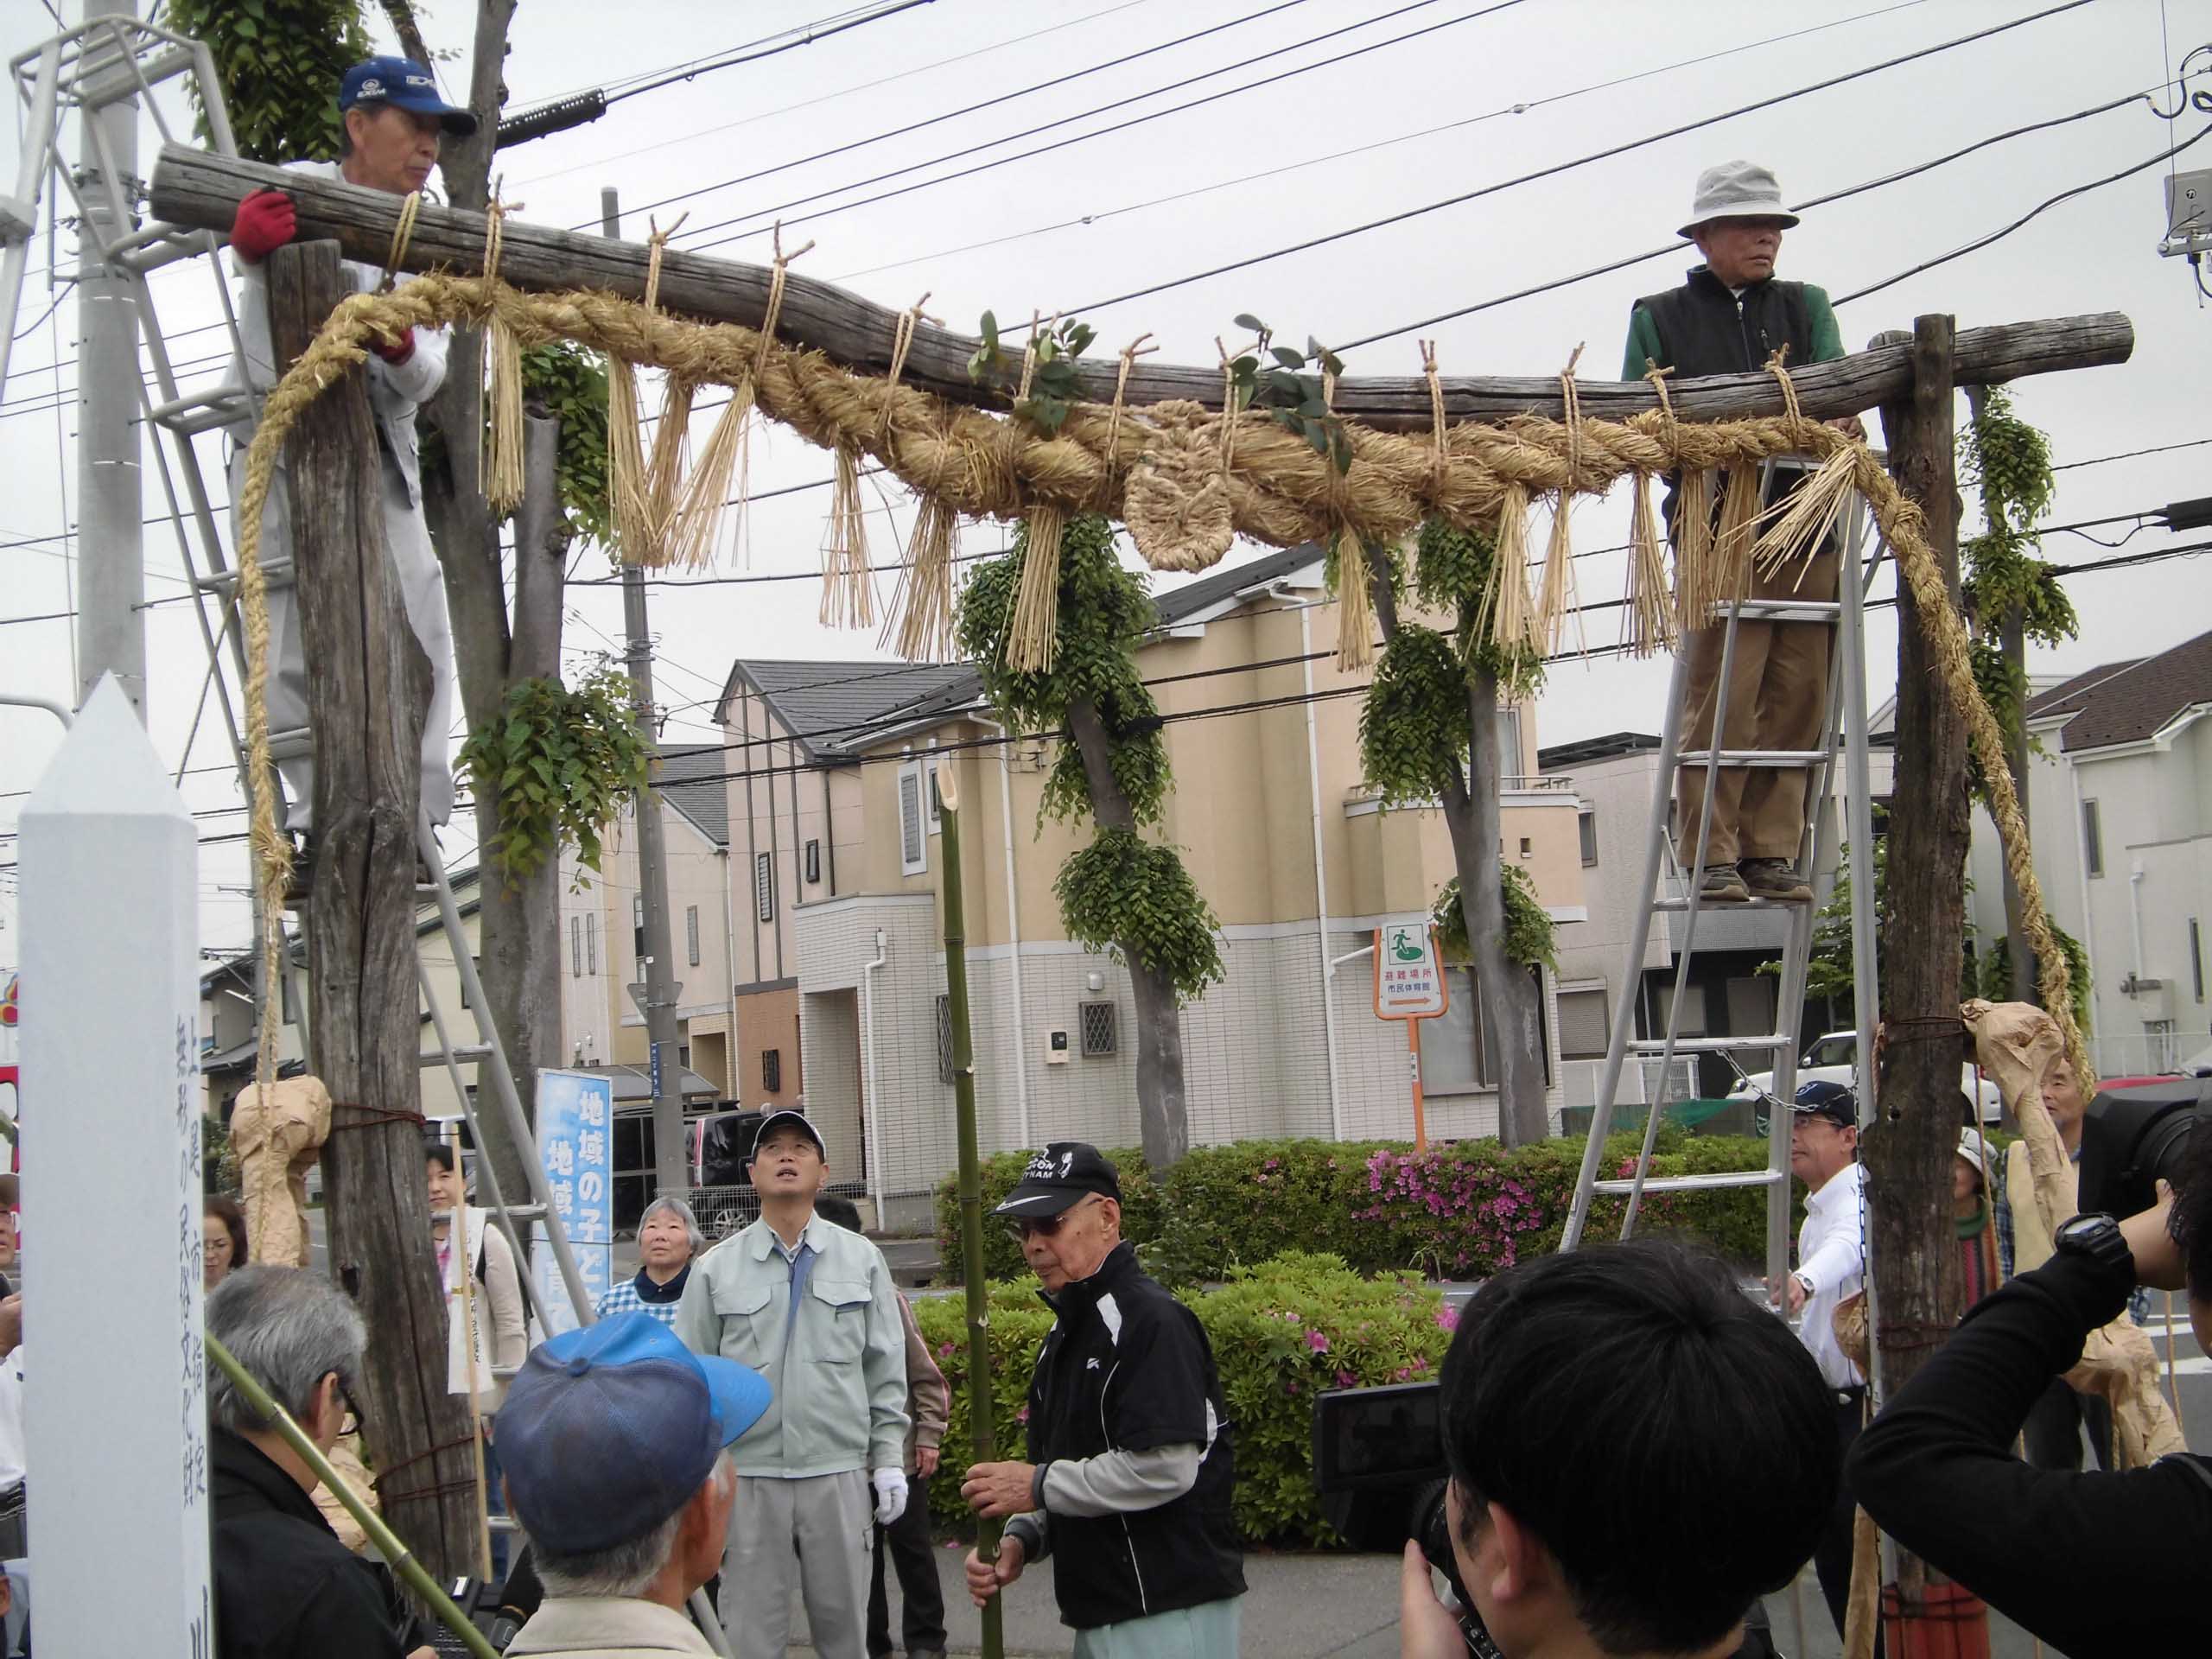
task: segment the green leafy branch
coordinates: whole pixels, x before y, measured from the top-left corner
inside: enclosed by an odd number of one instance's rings
[[[512,889],[568,843],[575,844],[580,867],[601,870],[601,830],[647,782],[651,745],[632,709],[629,679],[602,658],[575,687],[554,678],[524,678],[510,688],[499,715],[470,733],[459,762],[476,791],[497,797],[499,829],[483,845]]]
[[[1014,403],[1013,414],[1042,436],[1056,435],[1073,407],[1083,399],[1077,360],[1096,337],[1095,329],[1074,319],[1061,319],[1035,335],[1028,396]],[[982,343],[968,361],[969,381],[979,385],[1004,381],[1017,372],[1019,356],[1011,359],[1003,346],[994,312],[986,310],[979,323]]]
[[[1519,864],[1507,861],[1501,865],[1506,951],[1510,958],[1526,966],[1542,965],[1557,974],[1555,924],[1538,897],[1532,880]],[[1447,961],[1469,962],[1472,955],[1462,907],[1459,878],[1455,876],[1443,886],[1432,908],[1431,920],[1438,931],[1440,945]]]
[[[608,497],[607,372],[603,359],[569,341],[553,340],[529,348],[521,354],[524,405],[559,421],[556,472],[563,513],[571,536],[607,545],[612,537]]]
[[[373,50],[364,28],[358,0],[167,0],[166,27],[203,41],[210,50],[238,154],[245,159],[276,164],[297,159],[331,160],[339,156],[343,127],[334,92],[346,69]],[[206,112],[198,107],[196,82],[187,80],[195,110],[195,133],[208,137]]]
[[[1342,376],[1343,364],[1338,357],[1309,335],[1305,353],[1273,344],[1274,334],[1265,323],[1248,313],[1235,317],[1235,327],[1254,333],[1255,345],[1230,361],[1233,407],[1260,409],[1304,439],[1316,453],[1332,461],[1340,474],[1348,472],[1351,459],[1350,442],[1342,420],[1329,410],[1324,379]]]

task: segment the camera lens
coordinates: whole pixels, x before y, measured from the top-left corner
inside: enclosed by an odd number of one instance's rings
[[[1425,1485],[1415,1498],[1409,1529],[1430,1566],[1445,1577],[1459,1605],[1458,1620],[1469,1652],[1476,1659],[1504,1659],[1487,1630],[1461,1578],[1453,1548],[1446,1497],[1449,1481],[1440,1479]]]

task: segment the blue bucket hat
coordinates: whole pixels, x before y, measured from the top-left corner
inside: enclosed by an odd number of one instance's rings
[[[534,1541],[559,1554],[611,1548],[640,1536],[678,1511],[706,1480],[721,1451],[760,1420],[771,1401],[767,1380],[739,1362],[695,1355],[666,1327],[648,1313],[630,1312],[555,1338],[531,1351],[512,1382],[496,1423],[496,1445],[517,1517]]]
[[[439,94],[434,76],[427,67],[399,55],[373,57],[351,67],[343,78],[338,102],[341,113],[362,103],[385,103],[412,112],[437,116],[445,133],[463,138],[475,133],[479,123],[469,111],[447,104]]]

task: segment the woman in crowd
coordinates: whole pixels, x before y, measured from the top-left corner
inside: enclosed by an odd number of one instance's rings
[[[467,1204],[464,1181],[450,1145],[433,1141],[425,1146],[433,1238],[448,1302],[452,1389],[467,1393],[470,1363],[462,1305],[462,1264],[473,1276],[475,1385],[480,1408],[486,1416],[495,1413],[505,1393],[505,1378],[496,1374],[518,1369],[526,1356],[527,1338],[518,1272],[513,1252],[504,1235],[491,1224],[487,1210]],[[454,1249],[457,1236],[464,1248]]]
[[[1963,1308],[1970,1307],[2002,1282],[1997,1236],[1987,1187],[1988,1164],[1981,1135],[1972,1127],[1961,1129],[1956,1154],[1951,1164],[1955,1226],[1962,1263]]]
[[[247,1264],[249,1258],[247,1232],[243,1211],[236,1202],[226,1197],[217,1196],[206,1198],[203,1206],[203,1271],[205,1292],[212,1294],[229,1274]]]
[[[629,1311],[643,1311],[671,1327],[694,1256],[704,1241],[693,1211],[684,1201],[672,1197],[659,1197],[645,1207],[637,1233],[641,1268],[635,1276],[613,1286],[599,1298],[594,1311],[600,1319]]]

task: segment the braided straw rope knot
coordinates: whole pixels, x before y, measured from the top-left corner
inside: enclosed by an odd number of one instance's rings
[[[1376,546],[1395,543],[1433,513],[1463,527],[1494,532],[1509,497],[1605,493],[1620,479],[1752,467],[1770,457],[1809,454],[1867,500],[1912,593],[1940,678],[1982,753],[2003,752],[2002,732],[1973,680],[1963,622],[1950,601],[1920,513],[1865,445],[1801,415],[1686,423],[1658,407],[1619,422],[1522,416],[1498,424],[1461,423],[1441,434],[1399,435],[1344,423],[1352,458],[1347,473],[1263,412],[1221,415],[1177,404],[1134,408],[1077,405],[1052,436],[913,387],[862,374],[738,324],[694,322],[600,290],[522,293],[495,279],[433,271],[390,293],[347,296],[272,391],[248,453],[238,564],[248,647],[247,719],[255,849],[265,896],[264,949],[276,971],[289,854],[273,818],[265,699],[268,669],[266,594],[257,550],[262,512],[285,437],[304,408],[366,355],[365,341],[413,326],[482,325],[496,317],[523,347],[563,339],[696,385],[752,385],[757,408],[818,447],[868,454],[923,498],[962,516],[1012,520],[1044,507],[1073,514],[1128,498],[1138,464],[1158,449],[1155,474],[1176,476],[1177,456],[1212,439],[1230,463],[1192,489],[1187,467],[1179,476],[1191,510],[1154,520],[1192,531],[1183,547],[1199,549],[1219,538],[1219,507],[1195,502],[1217,484],[1232,531],[1284,549],[1344,533]],[[2065,998],[2068,974],[2036,881],[2019,802],[2005,767],[1988,769],[1996,819],[2053,1010],[2078,1071],[2089,1077],[2085,1047]],[[276,1028],[264,1021],[259,1066],[264,1084],[274,1077]],[[1163,493],[1138,513],[1175,506]]]

